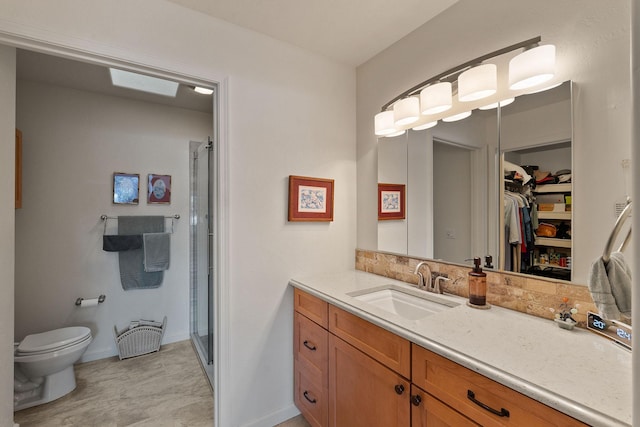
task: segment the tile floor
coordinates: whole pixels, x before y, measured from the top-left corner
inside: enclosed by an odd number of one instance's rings
[[[121,361],[116,357],[76,365],[77,388],[71,393],[53,402],[16,412],[13,420],[22,427],[129,427],[209,427],[213,425],[213,404],[212,391],[199,363],[190,340],[162,346],[160,352]]]
[[[293,418],[289,420],[277,425],[276,427],[311,427],[311,425],[300,415],[298,416]]]

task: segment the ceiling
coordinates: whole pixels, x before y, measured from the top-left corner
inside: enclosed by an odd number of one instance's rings
[[[459,0],[256,0],[167,0],[173,3],[255,31],[319,54],[339,62],[353,66],[360,65],[456,3]]]
[[[208,113],[213,113],[213,101],[211,96],[203,95],[196,93],[188,86],[180,84],[175,98],[137,91],[113,86],[108,68],[101,66],[30,51],[17,49],[17,79],[60,86],[141,101],[165,105]]]
[[[330,59],[355,67],[365,62],[460,0],[321,0],[167,0],[173,3],[232,23],[322,55]],[[210,113],[213,105],[211,97],[195,93],[187,86],[180,84],[176,99],[112,86],[107,67],[20,49],[17,55],[17,79],[57,85],[71,88]]]

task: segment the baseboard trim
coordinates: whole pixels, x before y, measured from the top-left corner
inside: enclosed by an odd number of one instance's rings
[[[300,412],[297,407],[293,404],[292,404],[280,410],[270,414],[260,419],[251,422],[244,425],[243,427],[272,427],[290,419],[300,414]]]

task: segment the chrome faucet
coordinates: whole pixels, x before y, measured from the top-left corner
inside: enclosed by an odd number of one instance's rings
[[[414,274],[418,275],[418,288],[423,289],[428,291],[432,291],[432,277],[431,270],[426,261],[422,261],[417,265],[415,269]],[[418,270],[424,265],[428,272],[427,278]]]

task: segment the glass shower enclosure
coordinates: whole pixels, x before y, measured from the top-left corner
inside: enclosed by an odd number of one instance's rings
[[[216,276],[215,265],[216,254],[215,253],[215,208],[216,192],[213,178],[215,176],[216,155],[213,143],[210,139],[206,142],[190,142],[190,311],[191,315],[190,324],[191,338],[211,384],[213,385],[214,317]]]

